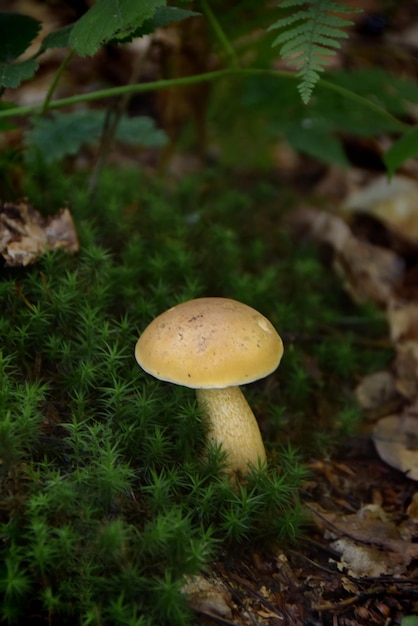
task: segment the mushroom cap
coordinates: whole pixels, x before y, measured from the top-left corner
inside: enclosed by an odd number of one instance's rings
[[[191,300],[175,306],[155,318],[143,332],[136,345],[135,356],[138,363],[146,372],[161,380],[193,388],[222,388],[249,383],[264,377],[274,371],[279,364],[283,353],[283,344],[279,335],[268,319],[252,308],[232,299],[212,297]]]

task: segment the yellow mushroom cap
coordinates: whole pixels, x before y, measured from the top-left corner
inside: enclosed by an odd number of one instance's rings
[[[193,388],[222,388],[249,383],[264,377],[276,369],[281,359],[283,352],[282,340],[268,319],[252,308],[235,300],[225,298],[207,297],[188,301],[175,306],[155,318],[143,332],[136,345],[135,356],[138,363],[145,371],[162,380]]]

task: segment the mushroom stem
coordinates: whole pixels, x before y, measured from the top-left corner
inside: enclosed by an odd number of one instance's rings
[[[266,455],[259,428],[253,413],[239,386],[232,386],[227,388],[196,389],[197,399],[209,421],[209,430],[208,435],[209,441],[216,445],[222,445],[222,449],[227,453],[227,461],[229,466],[234,472],[247,473],[251,465],[258,467],[259,463],[266,464]]]

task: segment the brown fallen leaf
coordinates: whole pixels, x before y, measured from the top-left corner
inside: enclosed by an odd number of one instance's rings
[[[56,215],[45,218],[25,200],[18,203],[0,202],[0,254],[5,260],[7,266],[26,266],[34,262],[48,250],[60,248],[72,253],[77,252],[79,248],[78,238],[70,212],[67,208],[60,210]]]
[[[232,597],[228,590],[218,580],[205,578],[202,574],[191,577],[187,577],[185,584],[182,588],[182,592],[187,598],[188,604],[195,610],[208,615],[218,616],[228,618],[232,617]]]
[[[351,213],[362,212],[374,216],[396,233],[412,241],[418,241],[418,217],[417,206],[418,184],[415,180],[402,176],[395,176],[389,181],[386,175],[377,177],[361,188],[348,195],[343,204],[343,209]]]
[[[418,492],[415,492],[411,499],[411,501],[406,511],[407,514],[414,524],[418,524]],[[418,527],[417,530],[418,532]]]
[[[407,412],[401,415],[393,415],[383,418],[377,422],[373,434],[373,440],[377,451],[380,457],[389,465],[405,473],[411,480],[418,480],[418,415],[415,408],[415,414],[410,407]]]
[[[382,575],[401,575],[403,570],[402,566],[394,560],[390,554],[382,552],[379,548],[361,545],[346,537],[343,537],[332,542],[329,546],[341,555],[336,567],[341,571],[345,571],[354,578],[369,577],[378,577]]]
[[[319,528],[326,528],[326,535],[335,541],[330,545],[342,555],[339,565],[339,569],[348,569],[354,577],[377,576],[387,574],[401,576],[412,561],[418,559],[418,544],[403,539],[400,528],[389,518],[384,510],[378,505],[365,505],[354,514],[346,515],[339,515],[325,511],[314,505],[309,506],[317,520]]]
[[[338,272],[342,277],[346,288],[355,302],[360,303],[373,302],[380,306],[385,307],[396,288],[400,285],[404,276],[405,266],[404,260],[390,250],[375,245],[366,241],[362,241],[350,235],[339,255],[335,259],[335,265]]]
[[[406,341],[396,345],[396,354],[394,364],[394,368],[396,376],[396,388],[403,397],[413,403],[418,396],[418,341]]]
[[[361,407],[366,410],[376,409],[387,404],[396,398],[397,393],[394,376],[388,371],[379,371],[363,378],[354,391],[356,399]]]
[[[407,340],[416,339],[418,342],[418,302],[401,300],[397,298],[393,298],[388,302],[387,313],[391,338],[394,343]]]
[[[361,303],[372,301],[384,307],[402,282],[405,271],[405,261],[393,251],[359,239],[353,235],[349,226],[341,217],[328,212],[305,208],[297,211],[293,214],[289,221],[291,229],[300,236],[306,236],[322,244],[326,244],[332,248],[335,254],[334,259],[334,266],[343,279],[345,287],[356,302]]]

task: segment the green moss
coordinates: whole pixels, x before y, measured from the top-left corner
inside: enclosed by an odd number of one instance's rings
[[[346,333],[347,320],[359,320],[383,333],[374,311],[358,311],[350,303],[313,249],[295,246],[280,228],[280,211],[287,209],[275,187],[263,181],[242,189],[221,173],[209,171],[199,177],[185,179],[175,189],[136,172],[106,171],[93,201],[88,198],[84,175],[69,178],[57,171],[47,180],[35,176],[24,190],[35,205],[50,214],[67,200],[71,206],[81,239],[81,252],[73,258],[61,252],[50,253],[29,269],[5,269],[0,284],[0,323],[2,342],[0,365],[0,458],[1,618],[15,624],[23,616],[43,615],[51,624],[189,624],[194,619],[181,592],[184,575],[200,571],[222,546],[234,551],[238,545],[294,540],[303,520],[297,492],[306,473],[294,446],[312,453],[313,432],[348,432],[358,418],[358,411],[348,409],[350,381],[387,355],[350,343],[356,324]],[[253,471],[238,492],[225,480],[223,452],[214,448],[204,457],[206,426],[191,391],[156,381],[139,369],[132,354],[140,332],[154,316],[179,301],[204,295],[230,296],[256,307],[271,319],[285,339],[286,354],[278,374],[247,389],[261,426],[270,458],[269,470]],[[319,398],[327,396],[326,408],[321,410]]]

